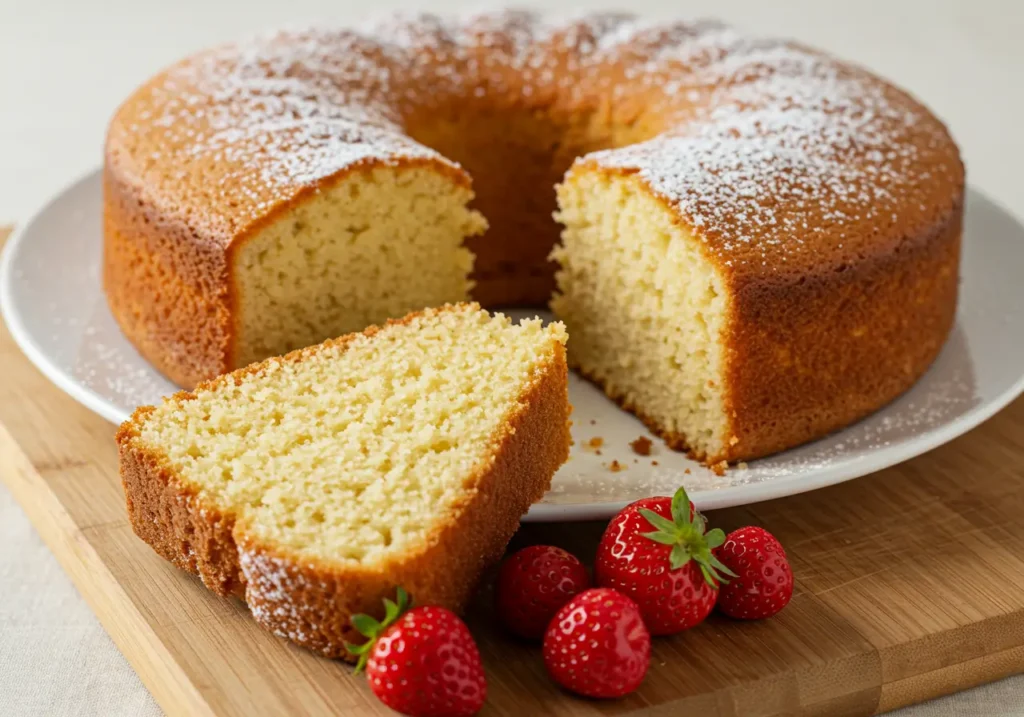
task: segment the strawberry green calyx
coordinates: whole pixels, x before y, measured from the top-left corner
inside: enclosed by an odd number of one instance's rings
[[[706,521],[700,513],[694,510],[691,517],[690,502],[684,488],[680,487],[673,496],[671,504],[671,520],[643,507],[638,511],[656,530],[641,534],[647,539],[673,547],[670,553],[670,570],[679,569],[692,560],[697,564],[706,582],[713,587],[729,581],[723,576],[737,576],[711,552],[725,543],[725,532],[717,528],[706,532]]]
[[[396,588],[396,602],[387,598],[383,600],[385,607],[385,617],[381,622],[366,614],[353,614],[350,621],[358,632],[369,639],[364,643],[359,645],[345,643],[346,650],[359,658],[354,671],[358,673],[365,668],[369,655],[379,636],[411,607],[411,599],[405,590],[400,586]]]

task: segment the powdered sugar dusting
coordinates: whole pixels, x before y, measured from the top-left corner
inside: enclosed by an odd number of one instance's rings
[[[126,135],[125,144],[142,137],[149,153],[140,159],[155,172],[142,172],[146,184],[170,184],[172,198],[187,206],[190,199],[199,199],[229,231],[255,219],[299,190],[351,166],[366,162],[389,163],[401,158],[429,158],[445,164],[444,157],[406,137],[385,99],[391,86],[391,68],[376,42],[348,32],[310,32],[282,33],[210,51],[171,69],[140,102],[155,109],[141,109],[129,126],[114,125],[111,132]]]
[[[110,148],[127,151],[141,186],[161,189],[171,204],[205,207],[216,228],[234,232],[300,191],[351,166],[416,158],[454,164],[406,136],[402,119],[446,96],[459,99],[518,94],[524,102],[550,103],[555,96],[581,108],[642,106],[662,117],[665,133],[647,142],[591,155],[584,160],[637,173],[654,190],[670,200],[708,242],[731,261],[772,263],[797,258],[808,244],[841,243],[862,233],[864,222],[913,222],[915,213],[928,217],[938,184],[959,182],[961,169],[942,126],[911,99],[867,73],[791,43],[746,35],[715,21],[662,22],[619,13],[601,13],[557,18],[524,10],[449,17],[408,13],[348,30],[289,30],[209,51],[177,65],[129,102],[121,120],[112,124]]]
[[[659,137],[637,145],[596,153],[579,161],[632,171],[673,205],[729,266],[736,262],[774,266],[805,256],[819,258],[823,246],[833,245],[837,257],[853,253],[867,223],[877,228],[900,221],[926,220],[931,196],[947,197],[956,192],[935,191],[941,182],[955,187],[963,177],[945,129],[910,98],[863,71],[786,42],[744,37],[729,28],[713,28],[669,56],[684,57],[692,71],[694,116]]]
[[[239,545],[239,564],[246,581],[246,601],[257,623],[279,636],[305,645],[322,638],[318,634],[320,628],[312,611],[302,605],[298,594],[313,589],[321,592],[327,589],[327,584],[311,585],[294,561],[281,558],[254,548]]]

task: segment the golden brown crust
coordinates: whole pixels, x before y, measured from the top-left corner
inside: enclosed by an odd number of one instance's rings
[[[219,222],[205,221],[203,214],[165,205],[143,185],[133,182],[122,166],[119,152],[108,143],[104,174],[104,241],[103,284],[109,308],[126,336],[148,361],[175,384],[187,388],[240,367],[234,359],[234,342],[237,336],[237,288],[233,273],[235,253],[262,228],[311,195],[324,190],[357,172],[370,173],[381,163],[369,162],[353,165],[313,185],[296,190],[288,201],[283,201],[238,232],[225,231]],[[429,166],[460,186],[469,186],[469,176],[445,163],[410,157],[387,165],[399,170]]]
[[[957,303],[963,204],[959,203],[923,235],[907,236],[895,252],[879,252],[843,269],[784,284],[748,282],[735,288],[730,328],[725,337],[728,354],[726,407],[735,440],[709,462],[753,459],[813,440],[839,429],[879,409],[912,387],[936,358],[953,326]]]
[[[105,288],[113,314],[132,343],[165,375],[185,387],[234,368],[237,311],[233,277],[234,252],[260,228],[347,173],[379,166],[428,166],[464,187],[479,173],[478,204],[492,222],[489,234],[469,241],[476,256],[474,295],[488,306],[546,301],[553,283],[547,253],[555,235],[551,198],[533,189],[552,181],[575,154],[616,146],[612,155],[585,160],[607,172],[643,175],[651,190],[690,234],[700,223],[700,239],[730,291],[726,399],[734,440],[712,462],[758,457],[821,436],[865,415],[906,390],[926,370],[947,335],[955,310],[964,174],[958,151],[942,124],[911,96],[861,69],[789,43],[741,37],[711,23],[640,23],[627,15],[596,15],[552,27],[526,13],[498,13],[449,24],[430,16],[392,23],[376,34],[329,31],[283,33],[253,47],[216,49],[185,60],[147,83],[126,101],[110,124],[105,153]],[[701,177],[659,162],[673,145],[656,145],[651,157],[622,147],[691,130],[714,101],[723,132],[745,138],[732,155],[717,142],[690,141],[688,158],[709,171]],[[280,124],[265,100],[268,94],[339,122],[263,131]],[[370,155],[330,172],[317,162],[355,147],[371,147]],[[673,447],[686,449],[685,439],[643,419]],[[340,96],[358,107],[355,129]],[[273,168],[294,159],[298,177]],[[444,158],[464,161],[470,173]],[[734,89],[739,108],[727,106]]]
[[[199,576],[206,587],[218,595],[243,597],[245,585],[233,539],[235,517],[202,502],[174,473],[160,458],[141,449],[132,440],[137,434],[137,423],[125,423],[118,432],[120,474],[125,492],[128,515],[134,532],[164,558],[180,568]]]
[[[200,381],[225,372],[229,368],[228,351],[231,324],[229,306],[223,287],[227,271],[223,253],[195,240],[196,233],[184,222],[162,212],[149,201],[143,190],[136,190],[118,179],[116,163],[108,162],[104,170],[104,245],[103,284],[109,307],[122,330],[139,352],[163,374],[179,386],[194,386]]]
[[[668,430],[583,367],[573,366],[580,374],[602,388],[611,399],[636,416],[670,447],[708,465],[760,458],[823,437],[874,412],[910,389],[933,363],[953,326],[957,304],[963,211],[963,186],[951,210],[924,233],[904,236],[894,251],[883,246],[840,269],[781,280],[776,272],[731,272],[711,255],[726,279],[731,302],[728,327],[722,340],[725,348],[725,408],[730,424],[729,438],[720,454],[706,456],[694,450],[685,436]],[[670,204],[654,194],[669,210]]]
[[[539,372],[494,440],[494,459],[439,526],[416,551],[368,566],[348,562],[326,563],[260,543],[233,515],[205,503],[174,475],[174,471],[137,440],[141,423],[153,409],[141,408],[117,432],[121,472],[130,519],[135,533],[175,566],[199,575],[207,587],[219,595],[243,597],[261,626],[330,657],[348,657],[343,643],[362,639],[351,628],[350,617],[354,612],[381,613],[381,598],[393,595],[396,584],[404,586],[419,604],[437,604],[461,611],[484,567],[499,558],[529,506],[544,495],[557,468],[567,459],[570,445],[567,376],[564,347],[558,344],[552,361]],[[206,389],[261,369],[258,364],[203,384]],[[314,346],[273,361],[300,361]],[[183,392],[174,398],[186,401],[195,394]],[[348,343],[352,335],[329,343]],[[363,334],[372,335],[380,329],[373,327]]]

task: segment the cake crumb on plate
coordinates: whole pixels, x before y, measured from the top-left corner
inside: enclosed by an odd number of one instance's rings
[[[647,456],[651,454],[652,441],[644,436],[640,436],[629,444],[634,453],[643,456]]]

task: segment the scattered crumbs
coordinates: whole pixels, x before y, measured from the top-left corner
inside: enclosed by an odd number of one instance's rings
[[[594,419],[590,419],[590,425],[596,425],[597,421]]]
[[[640,436],[629,444],[634,453],[641,456],[650,456],[652,444],[651,440],[643,436]]]
[[[588,444],[591,448],[598,449],[602,447],[604,442],[603,437],[594,437],[589,440]]]
[[[711,470],[718,476],[722,476],[725,475],[726,470],[728,467],[728,463],[725,459],[711,466]]]
[[[625,465],[619,463],[617,460],[613,460],[608,467],[611,472],[619,472],[626,469]]]
[[[638,459],[634,458],[633,460],[634,464],[637,464],[638,463]]]
[[[601,450],[597,450],[595,451],[596,455],[601,456],[602,454]]]
[[[554,481],[544,503],[565,505],[598,500],[625,503],[635,499],[638,493],[645,495],[670,494],[677,488],[681,473],[689,491],[715,491],[756,484],[762,484],[846,465],[868,453],[904,441],[908,435],[942,425],[980,404],[977,381],[969,368],[957,367],[949,373],[929,374],[915,391],[894,408],[887,409],[844,430],[841,434],[820,440],[797,451],[791,451],[758,461],[750,461],[746,470],[737,465],[730,465],[725,477],[718,477],[713,471],[686,461],[681,454],[665,452],[664,457],[658,452],[640,462],[649,469],[626,470],[624,475],[610,472],[607,462],[629,443],[628,434],[609,440],[621,443],[620,449],[612,448],[613,456],[596,466],[589,462],[568,467]],[[576,439],[585,446],[589,436]],[[662,467],[650,468],[659,461]]]
[[[739,462],[736,467],[740,470],[747,470],[749,467],[747,463],[745,462]]]
[[[657,460],[652,460],[651,463],[652,466],[658,466],[659,464]]]

